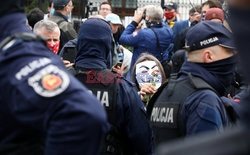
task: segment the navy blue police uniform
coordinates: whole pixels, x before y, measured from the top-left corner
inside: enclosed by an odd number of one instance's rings
[[[42,42],[30,39],[14,38],[5,44],[0,51],[0,78],[1,76],[0,86],[0,154],[46,154],[50,155],[77,154],[98,154],[101,148],[101,145],[105,135],[109,128],[104,108],[96,98],[70,74],[66,70],[60,58],[53,54]],[[26,32],[27,35],[36,36],[27,28],[25,14],[19,11],[0,17],[0,42],[11,35]],[[16,1],[12,4],[20,4],[22,1]]]
[[[105,139],[105,145],[101,154],[132,154],[136,153],[141,154],[152,154],[152,131],[149,125],[143,104],[138,95],[134,85],[120,76],[120,74],[111,71],[107,69],[107,66],[109,59],[107,59],[110,51],[111,41],[112,37],[111,36],[112,33],[110,25],[104,20],[96,18],[91,18],[84,22],[79,31],[77,47],[78,52],[76,58],[76,68],[77,72],[76,77],[94,94],[95,94],[105,107],[108,115],[108,119],[112,127],[110,132]]]
[[[232,79],[234,66],[236,62],[235,56],[231,56],[231,57],[210,63],[197,63],[188,61],[184,63],[179,73],[175,76],[173,75],[167,84],[153,104],[151,104],[149,111],[151,124],[155,135],[155,140],[156,144],[173,139],[196,134],[206,131],[213,130],[220,132],[226,127],[231,126],[231,122],[235,122],[235,117],[230,117],[226,110],[228,105],[232,109],[232,105],[223,103],[220,97],[225,94],[225,90],[230,84],[230,79]],[[222,24],[210,21],[206,21],[196,25],[189,31],[186,38],[191,52],[194,50],[201,49],[217,45],[225,46],[229,48],[235,48],[231,38],[231,34]],[[201,31],[202,35],[197,33],[197,31]]]

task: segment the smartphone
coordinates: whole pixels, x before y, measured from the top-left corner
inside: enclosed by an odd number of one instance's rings
[[[76,56],[77,52],[77,50],[75,46],[68,46],[70,47],[65,47],[64,52],[62,56],[64,60],[67,60],[71,62],[72,63],[76,62],[75,61]]]

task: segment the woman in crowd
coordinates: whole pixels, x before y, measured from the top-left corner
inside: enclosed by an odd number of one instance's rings
[[[140,95],[142,100],[145,104],[147,107],[147,104],[152,95],[156,92],[159,87],[167,81],[164,70],[161,64],[158,60],[157,58],[152,55],[145,53],[143,53],[136,62],[133,67],[131,79],[131,81],[135,83]]]

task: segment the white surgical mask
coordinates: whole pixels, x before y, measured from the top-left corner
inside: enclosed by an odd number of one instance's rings
[[[145,62],[138,63],[136,66],[136,77],[137,83],[138,83],[140,87],[144,84],[147,83],[154,83],[156,84],[155,86],[157,90],[161,85],[162,83],[162,74],[160,72],[159,68],[154,61],[143,61]]]

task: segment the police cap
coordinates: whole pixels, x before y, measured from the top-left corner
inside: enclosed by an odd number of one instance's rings
[[[192,51],[209,47],[213,46],[218,45],[228,48],[235,49],[235,45],[233,41],[232,33],[222,24],[218,22],[208,21],[204,21],[199,23],[194,26],[187,32],[186,37],[186,44],[189,49],[188,51]]]

